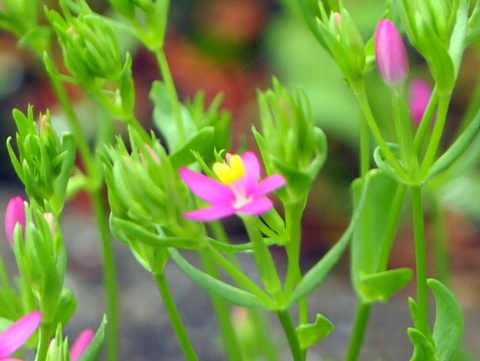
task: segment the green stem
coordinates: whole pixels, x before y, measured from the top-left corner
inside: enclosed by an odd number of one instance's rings
[[[274,343],[271,336],[271,331],[269,325],[269,321],[265,314],[260,309],[254,308],[249,308],[248,311],[251,318],[255,328],[254,332],[255,332],[257,350],[261,350],[266,360],[271,361],[279,361],[278,348]]]
[[[102,260],[103,268],[104,286],[106,297],[106,309],[109,326],[107,337],[107,359],[111,361],[118,360],[119,321],[118,291],[117,276],[114,251],[112,239],[110,235],[107,213],[101,190],[93,190],[90,194],[92,198],[93,206],[101,241],[102,249]]]
[[[360,138],[360,174],[363,179],[368,172],[370,168],[370,134],[368,124],[364,116],[363,115],[361,119]]]
[[[207,244],[207,246],[205,249],[209,256],[233,278],[239,285],[248,290],[265,302],[267,305],[272,303],[271,299],[268,296],[264,291],[243,272],[235,265],[233,264],[220,253],[211,245]]]
[[[447,241],[447,236],[441,206],[437,197],[434,194],[430,199],[432,224],[434,236],[433,239],[435,266],[435,270],[438,278],[444,285],[448,286],[450,283],[450,278],[451,274],[450,269],[450,262]]]
[[[45,361],[47,356],[48,350],[49,347],[51,342],[51,338],[53,334],[52,326],[53,326],[51,322],[47,323],[42,322],[40,326],[39,341],[39,345],[36,354],[35,361]]]
[[[265,286],[265,289],[278,300],[281,292],[281,282],[276,269],[273,259],[269,250],[263,239],[262,235],[256,225],[256,220],[255,216],[243,215],[241,217],[244,223],[248,235],[251,241],[253,251],[260,276]]]
[[[420,169],[420,181],[425,176],[433,163],[437,154],[440,143],[442,137],[447,114],[450,98],[450,94],[446,95],[440,95],[437,114],[431,137],[422,163]]]
[[[234,329],[228,304],[221,298],[211,293],[210,294],[214,310],[216,314],[225,347],[225,351],[228,355],[228,359],[232,361],[242,361],[243,359],[241,349]],[[220,275],[216,266],[211,258],[203,252],[200,252],[202,263],[207,274],[215,278],[219,279]]]
[[[345,357],[345,361],[355,361],[359,356],[365,335],[365,331],[367,327],[370,314],[372,308],[372,304],[364,302],[359,300],[357,304],[356,312],[354,321],[352,329],[352,333]]]
[[[375,268],[381,272],[387,269],[390,254],[393,242],[394,242],[398,224],[400,214],[405,197],[407,187],[404,185],[399,183],[393,202],[390,206],[390,215],[386,229],[384,233],[384,239],[388,239],[388,242],[382,241],[383,247],[378,266],[379,267]]]
[[[170,291],[165,274],[156,274],[155,277],[158,288],[173,327],[181,346],[188,361],[199,361],[196,354],[191,343],[179,314],[174,300],[170,292]]]
[[[288,341],[293,359],[295,361],[305,361],[305,353],[302,351],[294,325],[288,311],[278,311],[277,314],[278,317]]]
[[[91,151],[79,120],[74,110],[73,106],[63,85],[55,76],[47,71],[51,83],[68,121],[74,135],[77,147],[82,161],[86,169],[89,179],[89,184],[88,191],[92,197],[95,216],[96,218],[101,240],[103,255],[103,271],[105,283],[106,304],[108,321],[110,326],[107,336],[107,359],[110,361],[118,361],[118,345],[119,341],[118,320],[117,278],[113,252],[112,248],[106,211],[101,192],[103,181],[100,169],[97,165]]]
[[[294,204],[285,205],[285,210],[286,228],[289,239],[285,247],[288,259],[288,265],[284,288],[284,293],[287,298],[293,291],[295,284],[300,281],[302,276],[301,273],[299,260],[301,243],[302,219],[303,212],[306,201],[303,200]]]
[[[187,139],[179,104],[179,99],[166,57],[163,48],[159,47],[155,51],[155,53],[162,77],[166,87],[169,96],[173,114],[175,120],[179,138],[180,144],[185,144]]]
[[[415,323],[416,328],[425,335],[429,335],[428,318],[428,306],[427,283],[427,271],[426,246],[424,220],[421,188],[418,186],[412,186],[410,189],[411,195],[415,248],[416,265],[417,287],[417,309]]]
[[[403,179],[407,179],[407,175],[390,149],[382,136],[370,107],[364,87],[364,83],[357,83],[353,89],[355,95],[359,103],[364,116],[367,123],[373,136],[378,144],[387,160],[399,176]]]
[[[419,126],[415,135],[414,144],[416,153],[419,154],[426,135],[431,123],[434,116],[438,99],[438,90],[436,86],[433,90],[430,100],[421,121]]]
[[[396,130],[399,145],[403,160],[404,165],[407,169],[407,172],[412,176],[414,176],[418,167],[418,162],[415,151],[413,134],[411,121],[407,111],[409,110],[403,95],[403,91],[399,90],[392,90],[392,100]]]

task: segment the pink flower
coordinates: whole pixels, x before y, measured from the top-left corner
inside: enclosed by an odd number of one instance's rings
[[[94,336],[94,331],[89,329],[86,329],[79,335],[73,344],[70,349],[70,357],[71,361],[77,361],[89,345],[92,340]]]
[[[409,105],[411,116],[413,121],[418,124],[422,119],[427,107],[431,97],[432,91],[430,85],[418,77],[417,79],[412,80],[410,87]]]
[[[259,215],[266,212],[273,207],[273,201],[263,196],[285,185],[286,181],[282,176],[277,174],[270,176],[259,182],[260,172],[259,160],[253,152],[246,152],[242,156],[229,154],[226,157],[227,163],[215,163],[213,169],[219,180],[213,179],[184,167],[180,168],[180,176],[194,194],[211,204],[209,207],[185,213],[186,218],[202,221],[212,221],[238,213]]]
[[[26,223],[26,219],[24,201],[20,196],[16,196],[11,199],[8,204],[6,209],[5,218],[5,232],[7,241],[11,244],[13,244],[14,232],[16,225],[19,223],[23,230]]]
[[[41,315],[40,311],[33,311],[20,319],[11,325],[2,332],[0,334],[0,361],[22,361],[15,358],[8,357],[17,350],[27,341],[37,328],[41,321]]]
[[[381,77],[387,85],[395,85],[404,81],[408,73],[409,64],[404,44],[402,39],[395,25],[388,19],[381,19],[377,26],[375,37],[375,51],[377,66]]]

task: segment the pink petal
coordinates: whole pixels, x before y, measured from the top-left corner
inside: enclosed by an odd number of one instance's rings
[[[216,220],[230,216],[235,214],[235,210],[232,206],[228,205],[216,205],[214,206],[188,212],[183,214],[184,217],[189,219],[201,221],[211,221]]]
[[[33,311],[20,319],[11,325],[0,334],[0,359],[6,358],[22,346],[30,337],[34,333],[41,321],[41,315],[40,311]]]
[[[246,194],[251,194],[254,190],[257,185],[260,175],[260,166],[259,161],[257,157],[254,153],[249,151],[244,153],[241,157],[244,164],[245,171],[246,175],[244,179],[245,184],[244,185]]]
[[[384,82],[390,85],[401,83],[407,76],[409,68],[408,60],[406,50],[402,39],[395,25],[388,19],[383,19],[378,23],[375,35],[375,49],[376,61],[379,72]]]
[[[430,85],[418,77],[417,79],[412,80],[410,87],[410,91],[409,104],[411,116],[413,121],[418,125],[422,119],[431,97],[432,91]]]
[[[264,197],[260,198],[257,198],[237,209],[237,212],[242,213],[257,215],[265,213],[270,210],[273,206],[273,202],[269,199]]]
[[[256,198],[256,197],[260,197],[269,193],[277,189],[282,187],[286,184],[286,180],[280,175],[279,174],[275,174],[266,178],[259,183],[254,192],[253,196]]]
[[[180,177],[184,181],[194,194],[206,201],[212,204],[223,204],[231,202],[236,198],[229,187],[207,176],[184,167],[179,168]]]
[[[70,349],[70,357],[71,361],[75,361],[78,360],[85,350],[89,345],[94,336],[94,331],[87,329],[82,332],[77,338],[73,344]]]
[[[7,241],[11,244],[13,243],[14,233],[15,228],[17,224],[21,224],[22,230],[25,226],[26,222],[25,207],[23,198],[19,196],[11,198],[7,206],[5,216],[5,232]]]

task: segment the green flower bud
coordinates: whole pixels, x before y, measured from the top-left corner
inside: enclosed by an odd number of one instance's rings
[[[325,136],[321,129],[315,126],[305,95],[298,90],[293,96],[275,79],[273,89],[259,95],[258,99],[259,103],[262,129],[261,133],[254,129],[254,134],[269,174],[280,173],[287,181],[286,189],[291,200],[306,196],[325,160],[327,148]],[[278,194],[282,197],[283,190],[279,190]]]
[[[118,140],[117,147],[109,147],[102,157],[105,165],[105,176],[111,210],[111,225],[112,231],[120,240],[125,242],[143,258],[147,258],[149,265],[158,263],[151,260],[155,255],[151,248],[166,247],[172,245],[185,248],[194,248],[198,246],[198,235],[204,233],[203,225],[186,220],[182,215],[190,201],[189,195],[179,178],[177,168],[173,166],[165,151],[158,141],[154,140],[152,146],[145,144],[134,130],[130,129],[132,151],[128,152],[122,140]]]
[[[18,156],[13,149],[10,136],[7,140],[7,146],[12,163],[19,177],[24,184],[27,193],[44,212],[51,211],[44,208],[44,202],[47,201],[52,207],[52,212],[56,215],[60,214],[66,199],[67,186],[73,169],[76,154],[74,136],[69,133],[64,134],[60,140],[51,123],[49,113],[40,116],[39,126],[33,119],[33,109],[30,105],[27,115],[16,109],[12,112],[18,131],[16,137],[16,145],[18,149]]]
[[[90,9],[86,5],[82,6],[82,13],[76,17],[71,14],[66,6],[63,6],[63,10],[65,19],[57,12],[53,10],[46,10],[46,14],[57,36],[62,48],[64,60],[66,67],[82,86],[89,90],[91,90],[98,86],[96,83],[98,79],[113,81],[117,81],[121,76],[123,67],[119,44],[114,31],[103,19],[96,17],[92,17]]]
[[[335,60],[349,81],[353,81],[360,76],[364,71],[366,63],[366,58],[363,40],[353,20],[347,10],[343,8],[339,12],[332,12],[328,16],[322,2],[319,2],[320,17],[316,19],[316,26],[311,28],[318,41],[331,55]]]
[[[64,287],[64,280],[66,272],[66,250],[64,245],[63,238],[58,225],[58,219],[53,220],[50,216],[45,217],[43,211],[32,204],[26,207],[27,222],[25,229],[25,235],[21,236],[20,231],[15,238],[14,245],[14,252],[21,277],[31,288],[39,303],[44,322],[52,322],[56,319]],[[46,204],[47,209],[51,206]],[[54,233],[51,232],[54,227]]]

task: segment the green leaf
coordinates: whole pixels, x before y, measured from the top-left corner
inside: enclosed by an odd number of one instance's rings
[[[303,324],[297,327],[296,332],[302,349],[305,350],[311,346],[312,346],[324,338],[334,329],[334,325],[324,316],[320,314],[317,314],[316,321],[313,323],[307,324]]]
[[[203,157],[206,150],[212,150],[211,144],[214,140],[215,130],[212,126],[207,126],[199,131],[183,146],[179,149],[172,153],[170,158],[171,162],[174,167],[186,166],[192,163],[196,160],[194,154],[193,156],[192,150],[196,151]]]
[[[428,285],[433,292],[435,297],[436,307],[436,316],[433,333],[433,339],[436,346],[438,361],[451,361],[460,345],[463,333],[463,317],[461,308],[457,300],[452,292],[447,287],[437,280],[433,279],[428,279]]]
[[[93,361],[97,360],[102,348],[103,343],[105,335],[105,327],[107,323],[106,316],[104,316],[101,323],[88,347],[87,347],[78,360],[79,361]]]
[[[401,268],[397,269],[366,275],[359,278],[362,286],[362,295],[366,301],[373,302],[378,301],[383,302],[387,302],[390,297],[407,285],[407,283],[412,279],[413,273],[411,269],[407,268]]]
[[[264,302],[255,295],[228,284],[211,276],[191,265],[178,251],[171,247],[169,251],[172,258],[187,276],[200,286],[208,291],[213,293],[236,305],[248,307],[253,307],[268,308]]]
[[[410,339],[414,347],[413,355],[410,361],[439,361],[435,355],[435,348],[431,341],[419,331],[412,328],[408,328],[408,334]]]
[[[356,180],[353,185],[354,206],[358,207],[363,192],[367,192],[365,203],[359,220],[356,224],[353,236],[351,260],[352,264],[353,283],[358,294],[362,296],[366,301],[380,297],[380,301],[383,297],[390,297],[387,285],[380,285],[384,282],[383,277],[406,277],[402,272],[396,273],[374,276],[370,279],[367,278],[367,283],[372,287],[377,276],[380,289],[368,289],[362,281],[365,277],[385,270],[388,255],[394,238],[399,216],[399,206],[398,201],[403,199],[402,193],[398,193],[400,185],[379,169],[368,172],[366,177],[368,184],[362,179]],[[380,295],[381,289],[387,292],[384,296]],[[401,283],[400,279],[396,280]]]

